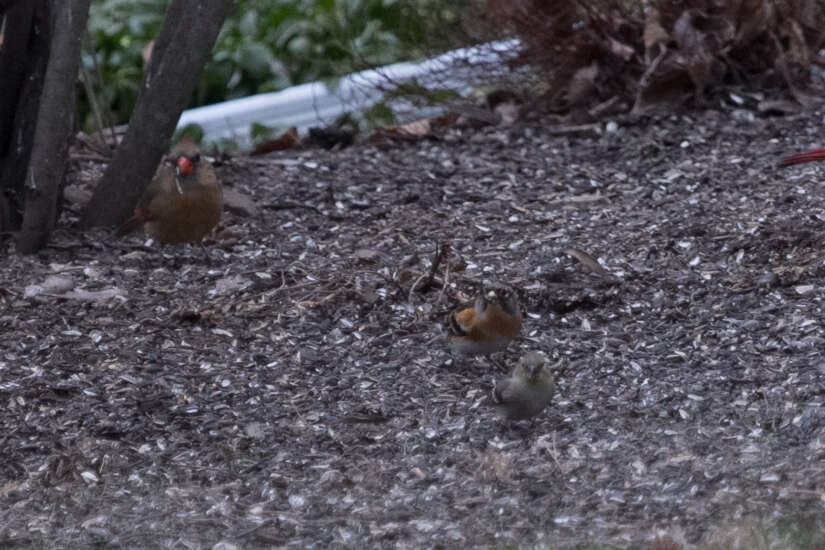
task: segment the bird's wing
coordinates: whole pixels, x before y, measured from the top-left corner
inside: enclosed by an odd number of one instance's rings
[[[223,194],[222,187],[219,182],[213,167],[208,162],[202,161],[198,163],[197,172],[197,179],[200,184],[200,188],[208,198],[211,205],[217,203],[220,212],[223,210]]]
[[[512,377],[501,380],[496,386],[493,393],[494,401],[498,404],[503,404],[510,403],[518,399],[522,390],[524,389],[521,381],[514,377]]]
[[[483,331],[508,338],[514,338],[519,334],[522,324],[522,319],[520,315],[518,316],[509,315],[497,306],[489,306],[481,324]]]
[[[138,203],[138,207],[146,208],[158,196],[171,191],[174,185],[174,181],[175,173],[173,168],[164,162],[162,162],[149,184],[146,188]]]
[[[159,169],[152,181],[146,190],[143,197],[136,208],[136,213],[140,210],[145,220],[158,219],[166,219],[176,211],[181,200],[181,192],[176,184],[176,177],[175,168],[164,163]]]
[[[116,235],[122,236],[137,230],[146,222],[156,218],[158,208],[163,206],[158,204],[158,197],[171,190],[171,185],[174,178],[174,171],[163,162],[158,168],[153,178],[142,194],[135,207],[134,215],[119,226],[116,231]]]

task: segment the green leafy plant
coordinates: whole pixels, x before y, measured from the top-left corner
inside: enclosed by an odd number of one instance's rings
[[[200,75],[190,106],[203,105],[264,92],[275,91],[297,84],[317,80],[334,83],[337,78],[351,72],[403,60],[415,59],[447,48],[463,35],[460,18],[463,8],[479,0],[466,0],[450,3],[429,0],[237,0],[233,14],[224,24],[211,58]],[[92,0],[88,38],[83,58],[84,67],[97,84],[94,88],[102,109],[111,113],[115,124],[126,123],[133,109],[140,83],[146,50],[160,26],[168,0]],[[96,125],[85,90],[80,90],[80,120],[85,129],[94,129]]]

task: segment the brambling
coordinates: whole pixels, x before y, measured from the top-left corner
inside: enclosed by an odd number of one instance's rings
[[[550,369],[547,357],[542,352],[529,352],[523,356],[508,378],[500,380],[496,385],[492,395],[491,404],[496,407],[501,415],[508,420],[522,420],[531,418],[537,415],[551,402],[555,388],[555,381]]]
[[[451,332],[450,347],[453,353],[467,356],[480,355],[489,356],[496,352],[503,351],[512,340],[516,338],[520,331],[522,323],[522,316],[515,293],[509,288],[504,287],[496,289],[484,290],[476,297],[473,307],[458,310],[451,313],[448,320]]]

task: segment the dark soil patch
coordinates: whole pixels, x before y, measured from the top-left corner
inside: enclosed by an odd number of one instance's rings
[[[551,136],[542,126],[450,132],[443,140],[238,159],[217,166],[224,184],[255,197],[265,214],[260,220],[229,215],[210,244],[211,265],[198,248],[142,249],[139,237],[117,241],[103,232],[79,233],[68,211],[51,247],[35,257],[7,256],[0,268],[0,546],[210,548],[220,540],[238,547],[473,547],[588,540],[624,543],[649,539],[657,528],[681,528],[692,541],[725,519],[822,509],[821,488],[825,482],[825,328],[822,323],[825,292],[825,173],[813,164],[778,171],[778,156],[821,144],[821,114],[741,121],[719,110],[648,121],[619,120],[619,131],[596,138]],[[540,349],[569,365],[556,404],[533,422],[507,426],[480,403],[501,373],[484,360],[451,362],[445,344],[444,315],[486,278],[514,285],[528,314],[522,338],[507,351],[509,365],[525,350]],[[79,291],[120,290],[109,300],[24,289],[59,274]],[[423,294],[410,289],[427,274],[438,241],[452,248],[431,289]],[[588,251],[616,277],[608,280],[591,273],[562,251],[570,247]],[[99,166],[84,166],[74,177],[86,181]]]

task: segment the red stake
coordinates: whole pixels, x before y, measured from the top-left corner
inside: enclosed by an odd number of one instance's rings
[[[793,155],[783,159],[779,162],[779,166],[783,167],[808,162],[825,160],[825,148],[821,149],[817,149],[810,151]]]

